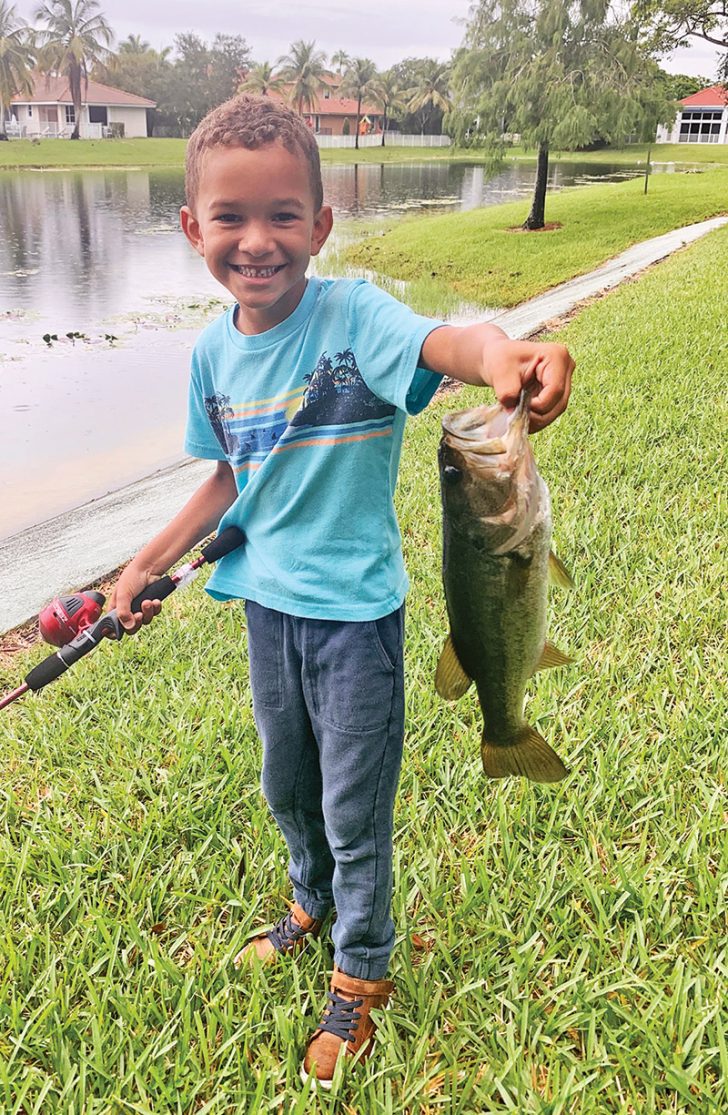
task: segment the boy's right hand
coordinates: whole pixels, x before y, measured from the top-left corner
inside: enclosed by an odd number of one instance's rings
[[[141,591],[165,574],[139,568],[132,561],[121,574],[114,588],[109,601],[111,608],[116,608],[119,621],[129,635],[136,633],[142,625],[148,625],[161,611],[161,604],[159,600],[143,601],[140,611],[132,613],[131,602]]]

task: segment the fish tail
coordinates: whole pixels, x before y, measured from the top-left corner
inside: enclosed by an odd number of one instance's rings
[[[481,747],[481,753],[484,771],[487,776],[493,778],[501,778],[511,775],[520,775],[537,782],[557,782],[569,773],[561,759],[537,731],[528,725],[524,725],[512,742],[505,746],[488,740],[484,731]]]

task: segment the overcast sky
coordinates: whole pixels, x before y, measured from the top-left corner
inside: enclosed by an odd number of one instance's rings
[[[329,56],[340,49],[359,57],[371,57],[381,70],[406,57],[433,57],[446,61],[462,40],[471,0],[319,0],[142,0],[100,0],[101,9],[119,41],[131,34],[138,34],[156,48],[171,45],[175,33],[193,31],[210,40],[218,32],[243,35],[251,48],[254,60],[274,62],[298,38],[314,42]],[[714,79],[717,65],[715,51],[706,43],[701,42],[662,61],[666,69]],[[38,0],[15,0],[17,12],[32,24]]]

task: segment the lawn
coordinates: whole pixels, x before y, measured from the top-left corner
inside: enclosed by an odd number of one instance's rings
[[[520,227],[528,214],[529,199],[465,212],[403,220],[384,232],[372,232],[345,252],[351,263],[400,280],[438,287],[450,298],[454,294],[467,301],[489,307],[510,307],[576,275],[584,274],[639,241],[728,211],[728,170],[714,169],[696,173],[652,175],[646,196],[642,179],[562,191],[547,196],[546,220],[561,227],[526,234]]]
[[[444,634],[436,457],[440,415],[484,398],[474,388],[439,401],[409,427],[398,499],[412,588],[408,608],[408,736],[396,821],[394,1003],[383,1019],[376,1060],[330,1098],[311,1099],[297,1080],[301,1051],[320,1010],[331,955],[325,938],[298,961],[255,976],[235,974],[230,962],[248,931],[276,915],[287,892],[284,852],[257,786],[260,756],[250,707],[241,609],[211,603],[197,585],[169,602],[154,626],[119,646],[105,646],[47,689],[0,712],[0,956],[0,1109],[5,1113],[285,1113],[596,1115],[718,1115],[728,1108],[725,785],[724,606],[719,548],[725,519],[720,461],[724,438],[728,230],[722,229],[590,306],[560,334],[579,362],[571,408],[533,447],[554,502],[556,548],[578,582],[575,593],[552,595],[552,637],[577,663],[534,680],[527,716],[565,758],[573,774],[558,786],[486,782],[479,765],[479,710],[470,694],[453,707],[436,698],[431,680]],[[43,649],[3,665],[0,692],[15,687]]]
[[[73,142],[66,140],[45,138],[37,142],[29,140],[14,140],[0,144],[0,169],[89,167],[125,167],[172,166],[182,168],[187,140],[182,139],[153,137],[136,139],[88,140]],[[321,156],[322,162],[339,163],[396,163],[438,161],[455,161],[471,163],[491,163],[492,156],[480,149],[395,147],[387,145],[383,147],[355,149],[322,149]],[[683,145],[651,145],[651,161],[683,163],[689,165],[697,163],[728,163],[728,145]],[[607,148],[592,152],[574,152],[552,153],[552,157],[570,161],[638,164],[645,161],[648,145],[640,144],[618,149]],[[516,146],[507,151],[507,157],[535,162],[536,153]]]

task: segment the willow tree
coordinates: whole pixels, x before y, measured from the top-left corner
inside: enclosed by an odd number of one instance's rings
[[[722,79],[728,81],[728,0],[635,0],[633,11],[636,17],[645,22],[645,28],[652,36],[655,48],[664,53],[697,38],[727,52],[721,56],[719,68]]]
[[[74,126],[70,139],[78,139],[81,119],[82,87],[88,85],[89,71],[94,63],[102,62],[107,55],[107,48],[113,40],[113,32],[99,10],[100,6],[97,0],[49,0],[35,12],[37,19],[45,22],[45,27],[38,32],[38,38],[41,48],[38,61],[40,68],[45,72],[59,72],[67,77],[75,116]]]
[[[481,0],[472,7],[463,47],[456,54],[452,83],[454,102],[448,125],[458,142],[481,143],[494,151],[503,150],[508,135],[519,134],[523,145],[537,151],[537,167],[532,206],[523,228],[544,228],[549,156],[551,150],[574,150],[599,140],[619,144],[631,136],[653,137],[657,123],[675,114],[656,78],[657,67],[638,44],[633,26],[621,20],[608,0]]]

